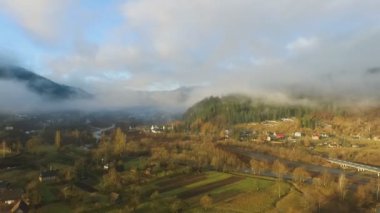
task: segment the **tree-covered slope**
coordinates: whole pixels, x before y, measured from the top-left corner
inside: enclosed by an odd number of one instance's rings
[[[229,95],[231,96],[217,97],[211,97],[204,99],[188,109],[184,115],[184,123],[188,126],[195,126],[199,123],[203,123],[208,122],[219,127],[223,127],[239,123],[260,122],[267,120],[277,120],[282,118],[295,117],[300,118],[301,122],[303,126],[313,127],[315,124],[315,109],[307,106],[284,104],[272,104],[259,100],[254,100],[248,97],[239,95]]]

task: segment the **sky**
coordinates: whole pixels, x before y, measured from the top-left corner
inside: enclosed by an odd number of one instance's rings
[[[102,102],[120,106],[133,102],[141,102],[135,91],[166,91],[186,87],[195,88],[183,105],[189,105],[205,96],[235,93],[263,96],[275,99],[288,99],[292,96],[302,95],[329,96],[370,102],[379,100],[380,81],[380,0],[331,0],[327,1],[313,0],[232,0],[38,0],[0,0],[0,60],[20,65],[58,82],[78,87],[97,95]]]

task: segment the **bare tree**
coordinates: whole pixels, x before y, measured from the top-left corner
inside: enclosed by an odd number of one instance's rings
[[[294,180],[299,183],[304,183],[306,179],[310,177],[310,174],[302,167],[296,167],[298,168],[294,169],[293,174],[293,180]]]
[[[272,168],[273,171],[279,179],[282,179],[285,174],[287,173],[288,169],[286,165],[282,163],[278,160],[277,160],[273,163]]]
[[[378,202],[379,198],[380,186],[380,181],[378,176],[376,183],[376,189],[377,187],[376,194],[376,199]]]
[[[320,177],[322,185],[325,187],[329,186],[333,178],[330,173],[329,174],[327,170],[324,170],[321,175]]]
[[[278,178],[277,184],[278,186],[278,193],[279,199],[281,196],[281,185],[283,176],[287,173],[288,169],[286,165],[282,163],[278,160],[277,160],[273,163],[272,168],[273,172],[275,173]]]
[[[367,204],[373,201],[371,191],[372,184],[370,183],[369,183],[365,185],[359,185],[357,188],[356,193],[356,197],[358,204],[362,206]]]
[[[213,199],[208,195],[205,195],[201,197],[200,202],[201,206],[206,210],[210,208],[213,203]]]
[[[345,197],[347,192],[347,186],[348,182],[346,177],[344,173],[343,173],[339,176],[338,183],[338,189],[340,193],[342,201]]]
[[[117,128],[115,133],[114,148],[114,153],[116,156],[120,156],[125,152],[126,148],[126,134],[119,128]]]
[[[250,166],[252,171],[256,176],[256,174],[260,174],[260,169],[261,171],[260,166],[260,162],[256,160],[252,159],[250,161]]]
[[[61,135],[60,130],[57,130],[55,134],[55,144],[58,150],[61,146]]]

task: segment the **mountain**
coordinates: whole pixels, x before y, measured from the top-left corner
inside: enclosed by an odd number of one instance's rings
[[[315,123],[314,115],[319,109],[301,105],[293,105],[276,103],[269,103],[262,100],[249,98],[243,95],[227,95],[229,96],[217,97],[208,97],[190,107],[185,113],[183,118],[186,125],[196,127],[203,123],[209,123],[219,127],[227,127],[227,126],[241,123],[258,122],[269,120],[278,120],[284,118],[293,117],[302,118],[301,121],[303,126],[312,127]]]
[[[25,86],[32,92],[37,94],[46,99],[53,101],[65,100],[74,99],[89,99],[94,96],[79,88],[71,87],[66,85],[60,84],[46,78],[36,74],[24,68],[15,66],[0,66],[0,80],[10,80],[19,82],[26,85]]]

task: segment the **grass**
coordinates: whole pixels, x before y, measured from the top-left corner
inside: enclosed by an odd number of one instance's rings
[[[280,200],[278,196],[278,184],[273,182],[269,185],[265,185],[268,187],[262,189],[258,191],[256,190],[252,190],[248,192],[240,194],[236,196],[229,200],[224,201],[214,204],[213,208],[217,210],[221,210],[233,212],[266,212],[271,209],[275,208],[276,202]],[[289,192],[290,188],[289,184],[285,183],[280,183],[281,189],[281,195],[284,196]]]
[[[34,170],[24,170],[14,169],[12,170],[4,171],[0,172],[0,180],[4,180],[10,182],[12,185],[24,188],[25,186],[30,180],[38,178],[39,172]]]
[[[198,182],[207,178],[207,176],[203,174],[198,174],[194,175],[181,175],[171,179],[167,181],[164,181],[160,182],[160,187],[159,192],[164,192],[172,190],[180,187],[183,186],[194,183],[194,182]]]
[[[306,212],[304,199],[303,195],[299,192],[293,189],[291,189],[289,193],[282,199],[278,201],[276,205],[276,209],[273,209],[271,212],[275,213],[279,211],[277,210],[280,209],[284,211],[282,212]]]
[[[57,189],[53,187],[49,186],[45,184],[42,184],[40,190],[40,192],[42,196],[42,202],[45,203],[49,203],[57,200],[56,194]]]
[[[173,190],[163,193],[164,195],[169,196],[175,196],[186,191],[193,189],[197,187],[213,183],[214,182],[218,181],[231,177],[231,175],[230,174],[215,172],[207,172],[206,175],[207,178],[199,181],[194,182],[184,186],[179,187]]]
[[[169,185],[169,191],[166,191],[161,194],[162,199],[167,199],[171,197],[181,197],[186,204],[185,212],[266,212],[277,208],[282,208],[290,205],[296,199],[302,200],[297,191],[291,191],[291,187],[288,183],[282,182],[277,182],[271,179],[265,179],[249,175],[230,174],[219,172],[207,172],[199,175],[185,175],[162,179],[156,183],[156,187],[167,188]],[[213,198],[213,204],[211,209],[204,210],[200,205],[200,198],[207,194]],[[143,203],[139,208],[140,212],[151,210],[150,201]],[[163,210],[168,207],[163,204],[156,211]],[[279,198],[279,187],[282,190]],[[190,196],[180,196],[185,194]],[[235,181],[228,181],[233,179]],[[198,176],[203,178],[197,178]]]
[[[45,144],[41,145],[39,145],[34,147],[29,150],[29,152],[37,154],[50,153],[55,153],[57,150],[56,146]]]
[[[266,212],[275,208],[286,208],[297,199],[301,199],[297,193],[290,190],[291,186],[286,183],[280,183],[281,189],[281,198],[278,197],[278,185],[274,180],[264,179],[249,175],[231,174],[220,172],[212,171],[198,174],[178,175],[171,177],[167,176],[153,182],[148,183],[141,187],[143,196],[137,212],[166,212],[170,211],[170,206],[176,197],[181,199],[185,204],[185,208],[186,212],[203,212],[199,202],[201,197],[208,194],[213,198],[213,205],[209,212]],[[108,212],[115,210],[122,209],[124,205],[115,205],[109,206],[109,194],[95,195],[80,190],[76,190],[80,199],[74,202],[69,201],[58,201],[59,191],[64,185],[57,183],[43,183],[41,189],[42,201],[43,205],[37,212],[81,212],[85,211],[100,212]],[[33,162],[34,170],[30,169],[24,170],[16,169],[3,172],[0,173],[0,180],[5,180],[23,187],[31,180],[38,178],[39,170],[39,165],[50,166],[62,170],[68,167],[72,166],[72,159],[80,158],[80,152],[75,152],[68,149],[64,152],[56,149],[55,146],[38,146],[34,151],[35,155],[28,154],[21,158],[20,162],[28,161],[29,158],[39,157]],[[126,170],[134,168],[141,168],[144,163],[144,158],[131,158],[123,165]],[[159,202],[151,200],[150,195],[156,190],[160,191]]]
[[[234,183],[239,181],[243,179],[242,177],[235,176],[231,176],[231,177],[221,180],[213,182],[214,183],[207,184],[200,186],[197,187],[190,190],[185,191],[177,195],[179,198],[184,199],[189,198],[202,194],[207,193],[215,189],[222,187],[227,186]]]
[[[123,165],[125,170],[129,170],[134,168],[137,169],[143,169],[144,163],[143,164],[144,158],[140,157],[142,158],[133,158],[124,163],[124,165]]]
[[[222,188],[216,189],[211,192],[211,194],[216,194],[221,193],[227,191],[237,190],[241,192],[248,192],[254,190],[259,191],[264,189],[274,184],[273,183],[272,181],[250,178],[246,178],[238,182],[225,186]]]
[[[52,213],[50,212],[59,213],[69,213],[74,211],[67,205],[63,203],[53,203],[44,206],[38,209],[37,212],[42,213]]]
[[[186,187],[189,188],[194,188],[203,185],[208,184],[231,177],[232,175],[226,173],[216,172],[208,172],[207,175],[207,179],[187,185]]]

